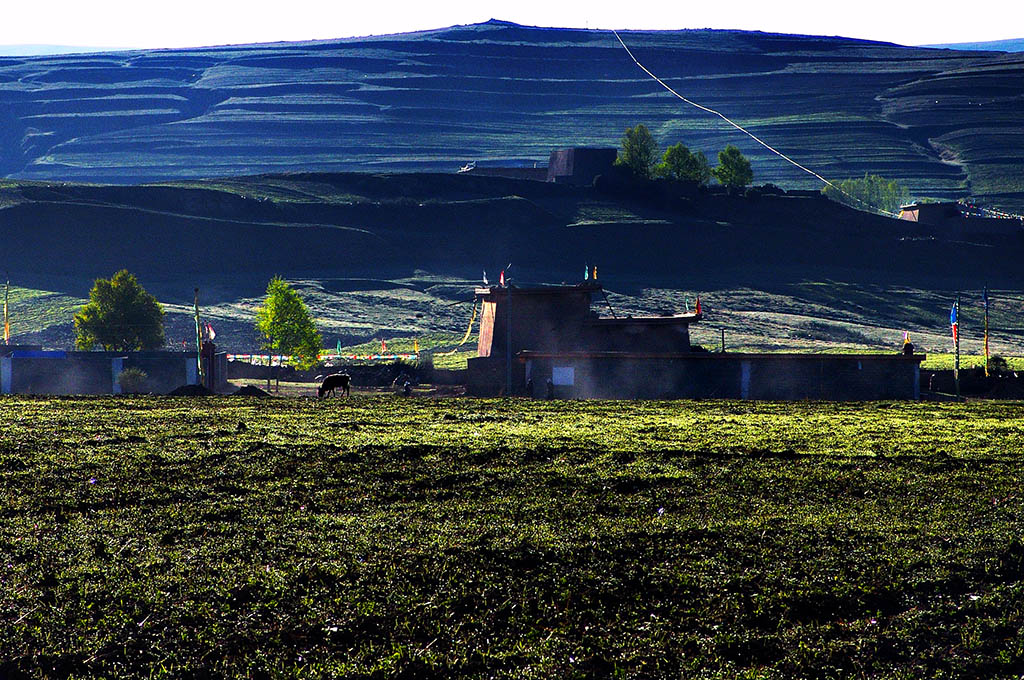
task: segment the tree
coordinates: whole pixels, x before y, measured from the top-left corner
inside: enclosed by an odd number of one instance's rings
[[[667,149],[663,155],[662,160],[654,169],[655,176],[671,179],[696,181],[700,184],[707,184],[711,176],[711,168],[705,155],[699,151],[692,153],[683,143],[677,143]]]
[[[736,146],[728,145],[724,150],[719,152],[718,157],[719,165],[712,170],[712,175],[724,186],[735,188],[741,188],[753,182],[753,174],[750,162]]]
[[[895,213],[899,211],[901,207],[909,202],[909,191],[895,180],[889,180],[877,175],[870,175],[866,173],[862,179],[849,179],[837,182],[832,186],[826,186],[822,191],[828,198],[861,210],[881,210]]]
[[[127,352],[141,350],[159,349],[164,343],[163,309],[156,299],[142,288],[135,277],[126,270],[120,270],[110,280],[97,279],[89,294],[90,300],[73,318],[76,331],[76,347],[83,350],[90,350],[98,344],[105,351]]]
[[[261,346],[265,349],[281,354],[291,355],[296,367],[304,370],[310,368],[317,363],[322,346],[322,339],[313,322],[306,306],[299,296],[283,279],[275,276],[268,284],[265,301],[257,311],[256,329],[268,340]]]
[[[627,128],[622,138],[622,148],[614,164],[626,167],[636,176],[645,179],[649,179],[652,173],[652,169],[657,160],[657,145],[649,129],[644,124],[639,124],[632,128]]]

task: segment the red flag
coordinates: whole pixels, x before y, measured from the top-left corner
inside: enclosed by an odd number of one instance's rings
[[[698,295],[696,302],[696,306],[695,311],[697,315],[702,315],[702,308],[700,298]]]
[[[501,286],[505,286],[505,272],[503,269],[500,274],[499,281],[499,285]]]
[[[382,354],[386,354],[388,352],[385,340],[381,339],[381,352]]]

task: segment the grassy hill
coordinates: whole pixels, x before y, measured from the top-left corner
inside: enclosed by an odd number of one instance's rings
[[[276,274],[290,279],[310,305],[328,347],[397,338],[461,338],[468,322],[473,289],[487,270],[493,282],[506,263],[517,282],[575,283],[586,265],[595,263],[616,313],[635,314],[680,310],[701,296],[707,320],[693,330],[695,343],[717,348],[724,329],[729,347],[762,350],[891,349],[900,343],[905,329],[925,351],[948,351],[948,308],[958,291],[965,292],[963,314],[964,352],[980,352],[980,289],[987,284],[993,293],[993,352],[1024,354],[1024,315],[1020,311],[1024,241],[1012,238],[959,241],[917,225],[856,211],[817,196],[752,192],[738,197],[712,191],[694,194],[666,184],[638,194],[471,175],[412,173],[389,174],[305,173],[130,186],[112,186],[8,181],[0,187],[0,238],[6,244],[4,266],[16,288],[11,304],[14,340],[68,348],[73,340],[72,313],[87,295],[93,279],[127,267],[168,307],[168,345],[177,347],[193,338],[192,291],[199,286],[204,316],[215,325],[222,348],[245,353],[259,347],[252,320],[269,278]]]
[[[467,160],[508,164],[544,163],[552,149],[573,145],[615,146],[625,127],[645,121],[663,146],[682,141],[712,156],[729,142],[737,144],[753,159],[758,179],[792,187],[819,188],[816,181],[775,157],[717,119],[675,100],[635,67],[612,34],[602,31],[536,28],[494,21],[418,33],[331,41],[208,48],[0,58],[0,174],[27,179],[132,182],[287,171],[454,170]],[[857,177],[869,172],[901,180],[918,198],[971,195],[1005,209],[1024,211],[1024,191],[1018,182],[1024,147],[1018,134],[1024,115],[1017,103],[1024,73],[1019,55],[915,48],[849,39],[728,31],[624,32],[623,37],[639,59],[688,97],[726,113],[795,158],[831,178]]]

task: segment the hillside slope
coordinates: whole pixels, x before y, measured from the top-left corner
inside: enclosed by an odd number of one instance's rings
[[[107,186],[27,182],[0,183],[0,239],[6,245],[4,266],[18,290],[13,299],[15,340],[67,347],[72,343],[71,311],[87,294],[93,279],[127,267],[169,308],[168,339],[175,347],[195,332],[190,314],[193,288],[199,286],[205,315],[216,322],[219,341],[232,350],[251,351],[260,345],[251,321],[269,277],[280,274],[293,282],[310,305],[329,346],[395,336],[462,335],[469,315],[467,301],[486,270],[492,279],[511,261],[516,282],[575,283],[586,265],[597,265],[614,309],[625,315],[680,310],[702,293],[709,321],[694,332],[695,342],[717,347],[721,330],[728,331],[730,344],[762,349],[850,346],[889,347],[909,328],[920,347],[948,348],[946,317],[956,291],[993,290],[995,326],[1002,330],[994,351],[1019,353],[1024,347],[1024,321],[1018,305],[1024,285],[1024,238],[979,236],[966,242],[915,224],[852,210],[809,192],[752,191],[740,196],[661,182],[640,191],[611,186],[577,188],[540,182],[458,174],[302,173],[132,186]],[[977,320],[965,301],[964,328]]]
[[[675,100],[636,68],[610,32],[533,28],[493,21],[482,24],[383,37],[186,50],[132,51],[66,56],[0,58],[0,175],[32,179],[131,182],[289,171],[415,170],[452,171],[468,160],[509,164],[544,163],[552,149],[572,145],[615,146],[625,127],[645,121],[663,146],[681,141],[712,156],[727,143],[736,143],[753,159],[758,179],[792,187],[819,188],[817,181],[773,156],[719,120]],[[1024,142],[1011,131],[1021,129],[1024,115],[1017,99],[1024,70],[1020,61],[997,53],[922,49],[848,39],[726,31],[624,32],[623,37],[640,60],[687,96],[726,113],[803,163],[828,177],[845,178],[870,172],[899,179],[917,196],[950,197],[970,194],[1006,209],[1024,211],[1024,191],[1013,179],[1024,161]]]

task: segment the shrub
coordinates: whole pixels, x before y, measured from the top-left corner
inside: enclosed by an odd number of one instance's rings
[[[148,374],[135,366],[122,370],[118,377],[118,385],[120,386],[122,393],[135,394],[145,392],[148,379]]]

